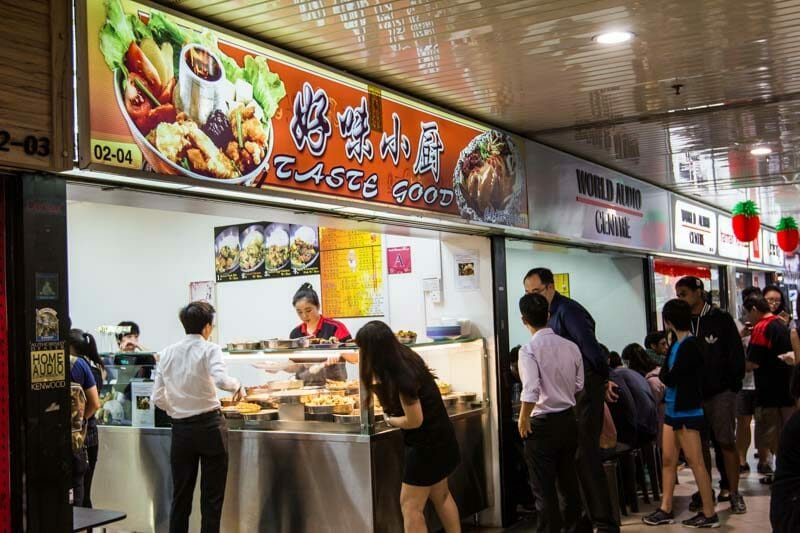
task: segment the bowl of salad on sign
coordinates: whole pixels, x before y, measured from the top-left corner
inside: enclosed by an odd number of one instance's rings
[[[267,168],[274,141],[274,134],[271,120],[286,93],[284,85],[277,74],[271,72],[265,58],[245,54],[242,66],[219,49],[217,38],[211,31],[197,32],[180,27],[166,15],[154,9],[145,20],[135,13],[125,13],[120,0],[107,0],[106,5],[106,21],[100,30],[99,43],[106,63],[113,73],[116,101],[135,141],[147,162],[155,172],[182,175],[205,181],[239,184],[254,182]]]

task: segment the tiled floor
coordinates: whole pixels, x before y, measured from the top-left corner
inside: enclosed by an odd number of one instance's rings
[[[743,476],[740,483],[740,490],[744,496],[749,511],[743,515],[731,515],[728,503],[717,504],[717,511],[721,520],[721,528],[716,531],[751,533],[771,532],[769,521],[769,487],[758,482],[761,475],[752,472]],[[644,505],[640,503],[640,513],[622,517],[622,533],[636,533],[641,532],[658,533],[684,532],[689,530],[680,524],[680,521],[693,516],[688,510],[689,500],[692,493],[697,490],[690,470],[686,469],[680,472],[679,477],[680,484],[676,488],[673,508],[676,514],[676,524],[667,526],[653,527],[643,524],[641,518],[656,508],[657,504]],[[534,531],[533,522],[522,522],[507,530],[489,529],[467,530],[473,533],[523,532]],[[751,459],[751,467],[755,467],[756,459]],[[715,475],[714,484],[718,486],[718,479]]]

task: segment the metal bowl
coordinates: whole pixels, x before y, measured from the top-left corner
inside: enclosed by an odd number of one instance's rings
[[[228,351],[256,351],[261,349],[261,342],[239,341],[235,342],[231,342],[227,344]]]
[[[319,415],[329,414],[333,414],[334,406],[326,406],[306,405],[305,409],[308,414]]]
[[[291,349],[307,347],[308,341],[304,336],[296,339],[269,339],[265,341],[262,341],[262,346],[265,346],[270,349]]]
[[[442,399],[446,407],[450,407],[454,406],[458,403],[459,399],[458,396],[453,394],[454,395],[446,395],[442,396]]]
[[[475,401],[477,397],[477,393],[471,392],[464,392],[460,393],[454,393],[460,403],[466,403],[470,402]]]

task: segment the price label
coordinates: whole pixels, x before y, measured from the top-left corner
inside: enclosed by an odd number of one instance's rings
[[[109,141],[97,141],[93,140],[91,151],[93,163],[98,163],[125,168],[138,169],[142,169],[142,154],[138,147],[134,144]]]

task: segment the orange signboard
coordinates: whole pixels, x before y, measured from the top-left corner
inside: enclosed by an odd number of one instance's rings
[[[81,156],[82,166],[115,167],[189,177],[201,183],[228,183],[254,188],[288,188],[364,201],[459,215],[471,220],[526,227],[528,218],[522,142],[516,137],[446,113],[229,34],[207,29],[205,25],[128,0],[87,0],[85,25],[89,141]]]

